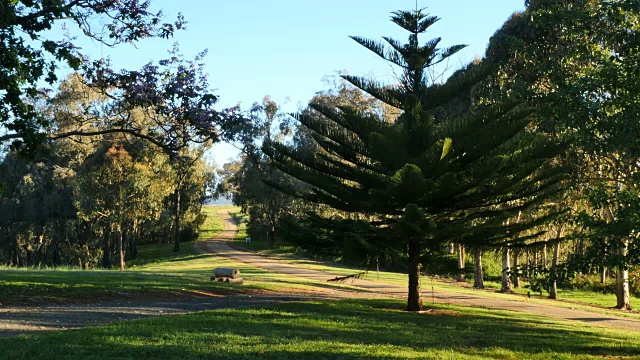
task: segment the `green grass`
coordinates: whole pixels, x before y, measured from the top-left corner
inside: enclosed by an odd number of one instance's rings
[[[262,358],[269,359],[350,359],[357,358],[410,359],[578,359],[632,357],[640,353],[640,337],[638,333],[585,327],[576,323],[563,322],[511,312],[465,307],[436,305],[427,313],[409,313],[402,311],[403,302],[392,300],[347,300],[282,304],[263,307],[228,309],[131,321],[105,326],[15,338],[0,339],[0,354],[9,359],[49,359],[53,353],[57,359],[242,359]]]
[[[205,240],[211,238],[223,230],[223,223],[221,219],[217,214],[218,210],[240,211],[238,207],[227,205],[211,205],[207,206],[203,206],[202,211],[207,217],[200,230],[198,240]]]
[[[591,305],[604,308],[612,308],[616,303],[616,294],[606,293],[608,294],[583,290],[559,289],[557,295],[559,300],[573,302],[579,304]],[[521,287],[512,289],[515,294],[525,295],[531,291],[531,296],[538,298],[540,297],[540,293],[533,293],[530,288],[527,288],[528,282],[524,281],[521,281]],[[502,287],[500,282],[485,281],[484,284],[489,289],[499,290]],[[631,296],[632,306],[634,301],[640,301],[640,298]],[[543,290],[542,295],[543,298],[548,297],[548,293]]]
[[[605,314],[640,319],[640,313],[636,312],[621,311],[612,308],[615,304],[615,295],[575,290],[558,290],[558,296],[559,301],[547,299],[547,294],[543,292],[542,299],[537,293],[532,295],[531,301],[525,296],[530,289],[524,288],[514,289],[514,294],[505,294],[499,293],[500,283],[485,281],[486,290],[472,289],[468,283],[458,283],[449,279],[423,276],[422,281],[423,296],[427,299],[429,292],[432,288],[436,291],[481,296],[506,300],[521,301],[528,301],[566,308],[580,309]],[[283,261],[303,267],[343,276],[352,275],[363,270],[350,267],[343,264],[311,260],[288,254],[274,256]],[[393,285],[406,286],[408,282],[408,275],[402,273],[381,271],[377,273],[374,269],[370,269],[360,278],[368,280]],[[632,305],[640,299],[633,297]],[[262,250],[261,254],[269,255]],[[522,282],[522,287],[527,283]]]
[[[124,272],[117,270],[37,269],[20,269],[2,268],[0,282],[0,304],[19,304],[56,303],[70,301],[94,301],[100,299],[123,298],[138,296],[147,296],[162,297],[197,292],[203,292],[215,294],[234,292],[249,292],[311,290],[319,288],[351,288],[346,285],[333,284],[287,276],[281,276],[218,256],[200,253],[195,243],[181,243],[181,252],[172,252],[173,244],[150,245],[140,246],[140,258],[129,262],[129,269]],[[215,267],[234,267],[239,269],[246,282],[242,286],[209,281]]]

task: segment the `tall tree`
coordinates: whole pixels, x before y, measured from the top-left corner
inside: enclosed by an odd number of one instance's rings
[[[541,127],[547,131],[570,137],[571,148],[570,159],[575,168],[574,180],[580,187],[589,204],[582,217],[582,223],[588,231],[584,232],[594,250],[586,253],[597,258],[588,259],[582,263],[617,269],[617,308],[630,308],[628,288],[628,268],[636,263],[630,245],[635,235],[625,224],[636,210],[630,208],[635,202],[626,202],[630,193],[637,193],[638,156],[640,148],[638,118],[638,67],[640,63],[640,45],[639,41],[640,5],[634,0],[585,1],[571,2],[559,0],[530,0],[524,13],[514,15],[492,39],[491,53],[494,59],[503,64],[494,84],[501,95],[534,101],[544,110],[548,120]]]
[[[43,1],[1,0],[0,8],[0,124],[7,132],[0,136],[0,142],[11,141],[14,148],[32,151],[45,140],[47,134],[41,130],[48,125],[47,120],[40,115],[29,99],[36,96],[38,83],[43,80],[52,85],[56,80],[56,70],[62,65],[67,65],[77,71],[85,64],[85,58],[80,52],[80,48],[73,44],[73,38],[51,39],[46,32],[62,20],[77,27],[82,35],[110,47],[119,43],[133,42],[150,37],[168,38],[178,29],[183,27],[184,21],[180,15],[174,23],[164,22],[162,12],[151,12],[149,0],[114,1],[110,0],[82,1],[75,0]]]
[[[393,242],[395,250],[406,253],[409,276],[408,311],[421,310],[420,286],[420,267],[429,250],[440,249],[442,245],[451,241],[464,243],[474,239],[488,245],[502,244],[521,232],[543,223],[557,214],[552,210],[517,224],[505,225],[506,220],[521,211],[542,204],[547,197],[559,190],[565,172],[551,161],[562,149],[542,135],[526,131],[533,110],[519,103],[506,103],[472,109],[460,105],[460,100],[488,72],[484,66],[472,65],[456,73],[444,84],[430,83],[427,71],[460,50],[463,46],[438,49],[439,37],[420,45],[419,36],[439,19],[418,10],[393,12],[392,21],[410,33],[408,44],[384,37],[390,48],[381,43],[353,36],[356,42],[401,68],[403,74],[397,85],[387,86],[358,77],[344,76],[346,80],[380,100],[401,110],[401,115],[391,123],[348,106],[310,105],[322,117],[300,114],[297,119],[312,131],[312,136],[324,151],[312,153],[276,142],[265,144],[264,149],[278,168],[311,186],[307,192],[280,186],[284,190],[310,201],[321,203],[342,211],[363,215],[353,219],[319,219],[319,223],[331,223],[335,230],[347,227],[348,236],[361,244],[371,237],[384,238]],[[538,232],[519,239],[526,240],[542,234]],[[473,219],[488,219],[475,225]]]
[[[231,196],[234,204],[241,207],[242,212],[249,215],[248,233],[255,238],[262,238],[265,233],[271,247],[275,247],[276,239],[276,230],[282,217],[291,210],[293,199],[289,196],[267,185],[268,182],[293,183],[293,179],[271,165],[270,160],[261,152],[259,144],[266,142],[270,142],[292,136],[288,119],[284,119],[279,106],[269,96],[265,96],[261,104],[254,104],[252,109],[253,127],[251,136],[245,139],[243,146],[243,154],[240,160],[225,165],[222,172],[224,179],[218,184],[218,191],[220,195]]]

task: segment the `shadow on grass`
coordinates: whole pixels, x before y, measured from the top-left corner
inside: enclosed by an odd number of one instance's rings
[[[55,353],[59,359],[83,358],[87,356],[96,359],[131,358],[144,359],[256,358],[293,358],[316,359],[364,358],[465,358],[474,357],[546,359],[598,356],[629,356],[640,352],[640,339],[635,335],[586,329],[574,330],[570,325],[541,322],[534,317],[511,313],[480,309],[438,306],[429,314],[401,312],[402,302],[387,300],[350,300],[348,301],[284,304],[260,308],[229,309],[162,318],[147,319],[103,327],[48,334],[33,338],[27,337],[0,340],[0,352],[12,359],[45,359]]]

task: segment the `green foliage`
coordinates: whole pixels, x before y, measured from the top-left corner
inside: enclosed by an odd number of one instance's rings
[[[89,141],[67,138],[50,141],[48,150],[35,153],[32,158],[26,158],[15,152],[9,152],[0,163],[0,182],[6,184],[0,196],[0,263],[16,266],[48,266],[69,265],[89,268],[99,266],[110,267],[122,234],[123,256],[128,259],[136,257],[138,244],[194,240],[204,219],[200,211],[214,180],[213,170],[207,167],[201,157],[206,145],[182,151],[180,159],[190,159],[177,167],[177,156],[171,156],[151,143],[121,134],[107,133]],[[41,111],[51,117],[53,124],[62,131],[74,126],[76,118],[89,103],[100,103],[101,97],[87,88],[74,74],[63,82],[59,93]],[[179,216],[182,221],[179,233],[175,232],[175,195],[178,190],[181,196],[181,204]],[[139,110],[132,113],[129,120],[142,126],[152,120]]]
[[[281,217],[293,213],[300,208],[301,203],[296,203],[292,197],[267,184],[285,184],[290,187],[298,184],[295,180],[272,166],[271,162],[260,150],[259,144],[287,138],[291,132],[288,122],[284,120],[279,107],[270,97],[266,96],[261,105],[254,104],[252,111],[253,115],[253,123],[252,136],[246,139],[243,145],[244,153],[240,160],[225,164],[220,174],[222,178],[217,187],[217,194],[233,198],[234,205],[239,206],[244,214],[248,216],[247,227],[247,234],[256,240],[267,240],[272,248],[276,246],[276,235],[279,229]]]
[[[51,125],[46,118],[38,112],[33,100],[38,98],[39,93],[37,86],[43,81],[53,85],[57,79],[56,70],[62,65],[78,71],[86,61],[84,56],[69,37],[58,39],[49,38],[53,34],[47,31],[64,20],[81,28],[83,36],[109,46],[121,43],[132,42],[151,37],[169,37],[185,23],[181,17],[174,23],[162,23],[162,13],[155,14],[149,10],[149,2],[136,2],[127,4],[106,0],[88,2],[68,1],[45,1],[1,0],[0,6],[0,123],[8,132],[0,136],[0,142],[11,140],[13,149],[22,149],[32,152],[43,144],[47,134],[43,130]],[[100,32],[92,31],[92,23],[97,21],[103,25]]]
[[[451,241],[486,246],[501,246],[516,240],[522,242],[537,238],[544,230],[530,231],[557,216],[558,208],[543,208],[544,201],[562,190],[565,169],[552,160],[562,152],[562,146],[544,134],[531,132],[533,108],[519,102],[501,102],[490,105],[474,105],[469,97],[474,86],[483,79],[490,67],[475,63],[457,72],[444,84],[429,83],[428,71],[463,47],[437,48],[439,37],[420,45],[418,37],[437,20],[420,10],[394,13],[392,20],[410,33],[407,44],[386,38],[387,47],[381,43],[357,37],[355,41],[402,69],[398,85],[385,86],[362,78],[345,76],[346,80],[388,105],[399,108],[401,114],[392,122],[383,121],[379,115],[348,106],[328,106],[322,103],[311,103],[312,112],[302,112],[296,117],[308,130],[318,147],[316,151],[272,141],[265,142],[264,150],[277,168],[307,184],[306,188],[296,189],[282,185],[288,192],[308,201],[325,205],[345,215],[309,216],[309,225],[317,234],[310,238],[320,249],[331,243],[333,252],[358,253],[370,263],[384,253],[388,259],[401,258],[409,246],[408,260],[426,256],[427,251],[439,251],[443,244]],[[523,210],[536,210],[520,222],[508,222]]]

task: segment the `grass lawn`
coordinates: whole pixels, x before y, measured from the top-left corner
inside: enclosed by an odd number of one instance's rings
[[[197,292],[205,292],[214,294],[234,292],[292,291],[298,290],[302,291],[317,290],[317,287],[332,288],[351,288],[347,285],[333,284],[287,276],[280,276],[250,266],[213,255],[200,253],[194,243],[183,243],[181,252],[175,253],[171,251],[173,244],[151,245],[142,247],[141,254],[146,254],[131,264],[128,270],[123,272],[117,270],[31,269],[2,269],[0,281],[0,304],[26,304],[56,302],[62,302],[70,300],[85,301],[108,298],[124,298],[141,295],[166,296]],[[209,281],[215,267],[234,267],[239,269],[246,282],[242,286]]]
[[[49,359],[53,353],[57,359],[202,359],[208,358],[233,359],[339,359],[356,358],[483,359],[488,358],[511,359],[575,359],[631,357],[640,354],[640,334],[636,333],[585,327],[577,327],[575,323],[562,322],[511,312],[463,307],[435,305],[429,312],[421,314],[402,312],[403,302],[392,300],[344,300],[346,301],[290,303],[261,307],[210,311],[191,314],[130,321],[112,325],[16,338],[0,339],[0,351],[7,359]]]
[[[616,302],[615,294],[605,294],[587,291],[558,289],[558,301],[546,299],[548,295],[545,291],[542,298],[536,293],[531,292],[532,302],[539,302],[567,308],[575,308],[607,314],[640,319],[640,312],[635,312],[620,311],[612,308]],[[276,249],[269,249],[265,241],[254,244],[245,244],[238,239],[237,246],[269,256],[274,256],[283,261],[307,268],[343,276],[355,274],[361,270],[338,263],[309,260],[292,253],[292,250],[284,246]],[[428,297],[428,293],[432,288],[437,291],[442,291],[477,295],[521,301],[528,301],[527,297],[508,294],[502,294],[497,292],[500,288],[500,283],[485,281],[486,291],[471,288],[470,283],[459,283],[442,278],[422,277],[423,296]],[[408,282],[408,275],[403,273],[380,271],[379,273],[374,269],[370,269],[361,277],[364,279],[388,284],[405,286]],[[522,288],[514,289],[516,295],[526,295],[531,289],[525,288],[526,282],[521,281]],[[633,297],[632,306],[640,299]]]
[[[80,270],[76,268],[36,269],[20,269],[0,267],[0,304],[27,304],[54,303],[69,301],[94,301],[99,299],[126,298],[138,296],[174,296],[196,292],[217,293],[296,290],[312,291],[315,287],[334,288],[350,288],[346,285],[330,284],[299,278],[275,275],[262,270],[213,255],[201,253],[193,243],[181,243],[181,252],[172,252],[173,244],[156,244],[139,246],[139,257],[127,263],[128,270],[123,272],[118,270]],[[213,282],[209,279],[215,267],[238,267],[245,281],[244,285],[234,285]],[[202,230],[206,239],[222,229],[222,224],[215,212],[224,207],[216,206],[204,207],[209,216]]]

